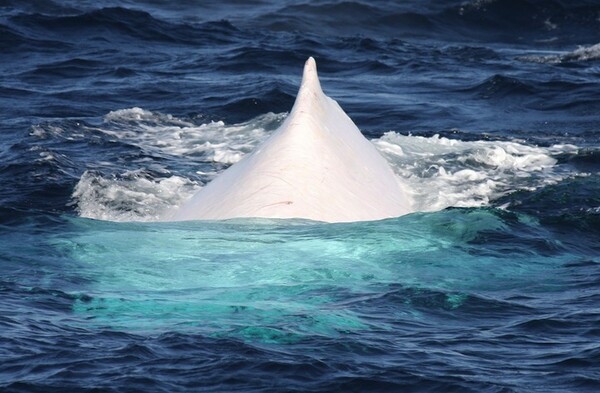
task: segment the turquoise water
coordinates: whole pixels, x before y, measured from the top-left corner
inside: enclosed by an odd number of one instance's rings
[[[300,340],[313,336],[336,337],[341,334],[393,329],[398,320],[418,321],[424,317],[412,298],[430,297],[440,307],[449,311],[459,309],[469,297],[503,300],[518,291],[550,296],[561,291],[565,278],[561,273],[568,255],[558,240],[546,240],[547,233],[530,217],[493,209],[456,210],[418,214],[378,222],[330,224],[305,221],[267,220],[245,220],[225,222],[145,223],[115,223],[68,217],[63,232],[49,237],[48,242],[54,253],[70,260],[61,273],[77,276],[83,283],[68,290],[77,298],[73,306],[74,315],[96,325],[145,333],[171,329],[260,341]],[[368,303],[398,289],[408,291],[400,305],[391,310],[370,309]],[[519,248],[519,243],[540,244],[540,253],[532,252],[531,246]]]

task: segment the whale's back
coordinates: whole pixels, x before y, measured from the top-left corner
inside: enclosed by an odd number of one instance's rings
[[[324,94],[321,89],[314,59],[310,58],[305,65],[302,83],[293,108],[284,122],[273,135],[240,161],[229,168],[195,195],[168,219],[173,220],[216,220],[246,217],[277,218],[300,218],[330,222],[343,222],[373,220],[399,216],[411,212],[411,204],[406,191],[386,161],[375,148],[361,133],[353,122],[335,101]]]

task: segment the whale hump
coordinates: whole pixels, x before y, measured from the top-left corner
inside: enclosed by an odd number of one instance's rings
[[[170,216],[167,220],[219,220],[235,218],[298,218],[329,222],[346,222],[376,220],[398,216],[411,212],[411,204],[405,189],[386,161],[375,148],[362,134],[353,122],[335,101],[324,94],[319,81],[315,60],[311,56],[305,63],[302,81],[294,106],[282,124],[267,140],[222,173],[193,196]]]

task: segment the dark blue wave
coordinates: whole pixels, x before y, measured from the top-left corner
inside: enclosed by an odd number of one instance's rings
[[[150,337],[105,329],[95,331],[64,326],[49,326],[42,321],[31,320],[25,323],[5,314],[0,317],[0,326],[14,334],[2,340],[3,348],[15,351],[35,347],[36,353],[23,352],[21,356],[8,359],[0,366],[0,375],[10,375],[17,381],[2,384],[5,391],[58,391],[62,389],[117,391],[131,390],[184,391],[201,386],[204,391],[240,390],[249,391],[344,391],[356,389],[363,391],[402,390],[418,392],[427,391],[524,391],[514,381],[514,368],[535,376],[543,374],[559,390],[563,388],[594,389],[599,385],[594,376],[594,367],[600,354],[597,347],[572,343],[573,337],[591,342],[598,339],[598,329],[592,328],[599,314],[576,315],[570,311],[555,312],[528,305],[542,300],[521,297],[500,301],[474,296],[467,297],[459,311],[454,311],[443,293],[412,289],[394,288],[385,294],[361,303],[363,307],[393,314],[408,304],[429,315],[434,321],[416,320],[411,324],[396,322],[393,336],[372,334],[359,341],[344,336],[334,340],[316,337],[310,342],[289,343],[285,346],[257,345],[233,339],[208,337],[187,333],[169,332]],[[0,294],[31,297],[38,311],[47,310],[46,318],[65,309],[75,300],[72,295],[40,288],[26,289],[9,282],[1,282]],[[447,332],[442,336],[434,335],[435,327],[431,323],[445,318]],[[474,319],[485,321],[481,331],[463,327]],[[411,344],[405,349],[390,355],[389,349],[403,342]],[[510,369],[492,373],[490,367],[499,363]],[[431,369],[444,371],[435,377],[430,376]],[[526,358],[520,353],[524,347],[529,353]],[[466,366],[473,360],[478,358],[478,364]],[[550,345],[553,351],[543,351]]]
[[[119,7],[102,8],[74,15],[52,15],[36,13],[21,13],[8,18],[11,26],[23,32],[31,41],[41,37],[53,37],[74,44],[84,41],[110,42],[117,39],[121,45],[128,44],[127,39],[133,39],[132,45],[136,42],[155,42],[167,45],[197,45],[209,43],[213,44],[231,42],[236,34],[237,29],[227,21],[207,22],[200,25],[194,25],[182,23],[174,23],[155,18],[147,12]]]
[[[10,27],[5,25],[0,25],[0,47],[4,53],[16,53],[22,51],[39,51],[66,50],[70,49],[71,45],[61,40],[50,40],[42,38],[34,38],[18,32]]]
[[[535,88],[516,78],[513,78],[501,75],[494,75],[483,82],[464,91],[476,93],[479,98],[486,99],[502,99],[506,98],[511,99],[522,96],[535,96]]]
[[[393,2],[378,2],[370,4],[355,1],[289,4],[259,17],[256,21],[272,30],[289,31],[316,31],[349,35],[356,34],[415,37],[433,37],[440,36],[469,41],[526,42],[548,40],[558,37],[561,44],[572,42],[593,44],[597,42],[597,34],[598,22],[595,16],[600,10],[600,6],[594,2],[580,1],[573,2],[522,0],[510,0],[508,1],[473,1],[469,2],[453,1],[444,3],[432,2],[427,3],[407,2],[400,6]]]
[[[567,179],[557,184],[547,186],[541,189],[529,192],[522,191],[515,193],[500,201],[500,203],[508,201],[513,205],[512,209],[537,217],[541,222],[552,228],[566,242],[593,253],[600,251],[600,214],[598,208],[600,200],[596,197],[600,194],[600,178],[597,174],[600,163],[596,153],[583,152],[582,156],[572,160],[572,164],[588,170],[594,174],[588,177]]]
[[[79,42],[83,39],[110,39],[117,36],[133,38],[137,40],[190,45],[206,43],[206,34],[210,32],[214,43],[231,42],[230,35],[236,31],[231,23],[247,28],[250,23],[272,31],[292,31],[351,36],[358,34],[394,37],[440,37],[471,41],[477,40],[508,42],[559,44],[593,44],[598,42],[597,32],[598,22],[594,15],[600,12],[600,5],[583,1],[566,4],[556,1],[511,0],[512,1],[459,2],[444,9],[425,5],[408,4],[404,5],[405,10],[398,12],[396,4],[379,3],[369,4],[354,1],[338,2],[288,4],[261,15],[243,15],[231,17],[231,21],[212,22],[208,24],[176,23],[154,17],[146,11],[117,7],[93,9],[78,13],[75,9],[56,5],[48,8],[39,6],[27,7],[12,6],[19,13],[8,17],[11,24],[38,37],[44,35],[54,37],[58,36],[71,42]]]

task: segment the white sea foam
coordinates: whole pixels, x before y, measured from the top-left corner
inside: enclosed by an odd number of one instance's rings
[[[214,122],[198,125],[167,115],[157,114],[137,108],[109,112],[105,117],[105,122],[100,131],[162,156],[168,155],[173,167],[182,162],[187,164],[197,162],[199,168],[194,174],[184,174],[168,169],[161,169],[159,178],[149,174],[157,172],[152,163],[144,169],[115,168],[114,173],[108,176],[93,172],[85,172],[74,190],[73,199],[81,216],[112,221],[151,221],[158,220],[180,205],[203,185],[189,176],[200,175],[208,182],[227,166],[236,162],[269,136],[287,115],[267,113],[243,124],[226,125],[222,122]],[[461,141],[438,136],[428,137],[405,135],[394,132],[388,132],[373,142],[405,184],[409,187],[418,211],[435,211],[450,207],[474,207],[483,206],[508,193],[522,189],[532,189],[556,182],[570,174],[560,168],[555,157],[559,154],[577,154],[577,147],[570,145],[556,145],[549,147],[532,146],[519,141]]]
[[[542,185],[558,181],[565,175],[555,167],[557,161],[553,156],[562,152],[575,153],[577,148],[571,145],[558,145],[547,148],[532,146],[516,142],[496,141],[474,141],[468,142],[436,136],[431,137],[407,136],[392,132],[388,132],[374,143],[412,190],[416,204],[415,209],[421,211],[433,211],[452,206],[459,207],[473,207],[484,206],[506,193],[520,189],[533,189]]]
[[[231,125],[226,125],[221,121],[214,121],[199,125],[172,116],[152,112],[138,108],[131,108],[109,112],[104,118],[105,123],[109,126],[101,129],[104,133],[132,143],[144,149],[168,154],[176,156],[201,157],[206,161],[211,161],[226,164],[231,164],[240,160],[243,155],[253,150],[255,146],[268,136],[268,132],[275,128],[285,118],[285,114],[279,114],[267,113],[247,122]]]
[[[286,113],[278,114],[268,113],[246,122],[227,126],[221,121],[197,125],[170,115],[157,113],[138,108],[131,108],[109,112],[104,118],[104,124],[94,130],[124,142],[137,146],[145,151],[162,156],[170,156],[175,163],[179,160],[201,163],[205,168],[209,163],[219,164],[213,171],[199,170],[195,173],[209,181],[221,171],[223,165],[229,165],[238,161],[269,135],[285,117]],[[198,181],[183,176],[175,175],[165,168],[160,168],[161,178],[154,178],[144,169],[131,170],[127,168],[115,168],[115,173],[108,176],[93,172],[85,172],[74,190],[73,199],[79,213],[83,217],[115,221],[155,221],[195,193],[202,186]],[[150,164],[145,169],[153,172],[157,172],[156,165]],[[101,166],[115,166],[107,163]]]
[[[517,57],[522,60],[540,63],[548,63],[553,64],[573,62],[589,61],[600,60],[600,43],[589,46],[581,46],[572,51],[548,55],[532,55]]]
[[[73,197],[77,204],[77,209],[82,217],[113,221],[156,221],[168,210],[177,206],[183,199],[192,194],[198,189],[198,185],[188,179],[175,175],[159,179],[151,179],[141,170],[127,171],[117,176],[105,177],[86,171],[74,189]]]

